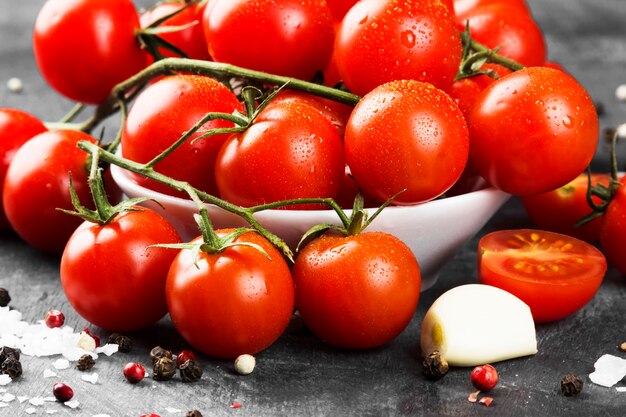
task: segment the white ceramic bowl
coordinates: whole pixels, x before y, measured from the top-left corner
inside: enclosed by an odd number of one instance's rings
[[[465,244],[474,236],[511,195],[482,184],[474,191],[413,206],[392,206],[385,208],[366,230],[371,231],[383,231],[394,235],[402,240],[411,248],[420,265],[422,276],[422,290],[429,288],[435,283],[439,270]],[[193,201],[159,193],[141,186],[132,181],[125,170],[113,165],[110,170],[114,179],[127,197],[146,197],[158,201],[165,209],[165,216],[179,232],[183,240],[188,241],[200,234],[192,216],[198,211]],[[257,220],[265,227],[283,239],[291,248],[295,248],[301,237],[308,229],[317,224],[342,224],[333,210],[267,210],[256,214]],[[207,205],[209,214],[215,228],[246,226],[245,221],[240,218],[213,205]],[[159,211],[158,205],[149,199],[144,204]],[[368,209],[372,214],[376,209]]]

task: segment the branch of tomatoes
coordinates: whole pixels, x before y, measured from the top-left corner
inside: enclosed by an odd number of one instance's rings
[[[261,225],[254,217],[255,213],[265,210],[299,204],[324,204],[336,212],[344,225],[348,227],[350,221],[340,206],[331,198],[309,198],[286,200],[245,208],[233,204],[193,187],[187,182],[179,181],[155,171],[152,167],[123,158],[93,143],[82,141],[77,144],[79,148],[93,155],[98,155],[99,160],[109,163],[167,185],[178,191],[187,193],[199,208],[204,208],[204,203],[208,203],[241,217],[254,229],[282,251],[287,258],[293,261],[293,253],[284,241]]]

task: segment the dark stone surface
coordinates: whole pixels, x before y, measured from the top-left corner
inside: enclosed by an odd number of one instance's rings
[[[167,319],[142,332],[133,334],[134,351],[99,359],[92,371],[99,373],[97,385],[80,380],[81,372],[74,369],[57,371],[59,378],[43,379],[43,369],[52,369],[52,359],[23,357],[24,374],[18,381],[1,388],[12,394],[33,397],[52,396],[52,384],[62,381],[72,386],[81,405],[76,411],[55,402],[37,408],[37,415],[44,415],[47,409],[56,410],[62,415],[92,416],[101,413],[113,416],[138,416],[149,413],[183,416],[187,410],[198,409],[205,415],[272,416],[352,415],[358,416],[410,415],[449,416],[497,415],[502,416],[615,416],[624,415],[626,394],[592,384],[587,378],[596,359],[606,352],[625,357],[616,347],[626,339],[623,322],[626,315],[626,279],[613,270],[609,271],[596,297],[580,312],[559,322],[537,326],[539,352],[536,356],[499,363],[500,383],[492,393],[494,402],[491,408],[469,403],[466,398],[472,390],[468,368],[452,368],[447,376],[436,382],[426,380],[420,373],[419,329],[423,316],[433,300],[446,290],[457,285],[476,281],[476,244],[479,237],[491,230],[530,226],[517,199],[512,199],[444,268],[435,287],[423,293],[417,313],[408,328],[395,340],[385,347],[365,352],[348,352],[329,348],[305,331],[288,331],[276,344],[257,356],[257,369],[249,376],[237,375],[231,362],[199,357],[205,372],[200,382],[185,385],[178,379],[158,383],[149,378],[136,385],[127,384],[122,374],[123,365],[131,360],[149,364],[149,350],[157,344],[175,350],[187,347]],[[564,65],[590,92],[595,101],[603,105],[602,129],[626,122],[626,104],[617,102],[614,92],[618,85],[626,82],[626,6],[622,0],[530,0],[530,5],[547,38],[550,58]],[[58,119],[73,106],[49,89],[39,75],[32,56],[30,35],[36,14],[44,0],[11,1],[0,0],[0,106],[21,108],[49,121]],[[59,258],[40,254],[9,232],[0,232],[0,286],[11,290],[12,306],[22,312],[25,320],[35,323],[51,307],[66,313],[66,323],[78,330],[89,325],[71,310],[59,283]],[[560,380],[567,372],[581,375],[585,380],[584,390],[578,397],[568,398],[560,393]],[[0,411],[1,416],[24,415],[29,404],[14,401]],[[25,84],[22,94],[9,93],[5,82],[11,77],[20,77]],[[593,166],[598,169],[607,167],[608,153],[605,144],[600,144]],[[106,339],[108,332],[92,327],[93,332]],[[242,403],[240,409],[231,409],[232,402]],[[167,412],[167,407],[179,409],[178,413]],[[489,332],[489,323],[484,323],[485,332]]]

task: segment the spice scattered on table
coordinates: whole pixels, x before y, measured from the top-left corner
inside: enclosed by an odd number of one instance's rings
[[[624,352],[626,352],[626,342],[622,342],[619,346],[619,349]]]
[[[576,375],[572,374],[567,374],[562,378],[560,388],[561,386],[561,391],[565,396],[570,397],[579,395],[583,388],[584,382],[582,378]]]
[[[159,381],[166,381],[172,379],[176,373],[177,369],[176,363],[169,357],[161,357],[154,363],[153,368],[153,379]]]
[[[134,384],[140,382],[145,376],[145,368],[139,363],[134,363],[132,362],[125,365],[123,369],[123,373],[128,382]]]
[[[7,81],[7,88],[10,92],[15,93],[20,93],[22,92],[24,87],[23,83],[21,79],[16,77],[13,77],[8,80]]]
[[[7,289],[4,288],[0,288],[0,307],[7,307],[11,300],[11,298]]]
[[[203,417],[202,413],[198,410],[191,410],[186,413],[185,417]]]
[[[84,354],[79,359],[76,364],[77,369],[81,371],[85,371],[91,369],[95,364],[95,360],[90,356],[92,355]]]
[[[616,88],[615,93],[616,98],[621,101],[626,101],[626,84],[621,84]]]
[[[114,344],[118,345],[118,352],[129,353],[132,349],[132,341],[130,337],[117,333],[113,333],[108,337],[107,342],[109,344]]]
[[[45,314],[44,318],[44,322],[48,328],[58,328],[63,326],[65,321],[65,317],[63,313],[59,310],[51,309]]]
[[[447,362],[443,356],[437,351],[433,351],[424,358],[422,362],[422,371],[426,378],[430,380],[437,380],[443,377],[449,371],[449,366]]]
[[[252,373],[256,365],[256,361],[255,357],[249,354],[243,354],[238,356],[235,360],[234,365],[236,372],[242,375],[247,375]]]
[[[64,383],[55,383],[52,390],[53,394],[57,401],[64,403],[71,400],[74,396],[74,392],[72,388]]]
[[[498,381],[498,374],[496,370],[493,366],[489,364],[484,364],[486,365],[477,366],[473,369],[470,375],[470,379],[473,386],[480,391],[487,392],[493,389],[497,385]]]
[[[157,362],[160,358],[165,357],[170,358],[170,359],[174,356],[171,350],[165,349],[160,346],[155,346],[150,352],[150,357],[152,361],[153,364]]]
[[[188,360],[196,360],[196,356],[194,352],[190,350],[182,350],[176,357],[177,366],[179,366],[179,367],[183,364]]]
[[[493,401],[493,398],[488,396],[486,396],[481,398],[480,397],[479,404],[481,404],[490,407]]]
[[[203,369],[201,367],[196,361],[192,360],[187,360],[184,364],[179,367],[181,378],[183,382],[194,382],[200,379],[203,373]]]

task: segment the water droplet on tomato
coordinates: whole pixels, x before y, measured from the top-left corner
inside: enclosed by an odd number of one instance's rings
[[[568,115],[563,118],[562,123],[566,128],[571,128],[573,125],[574,124],[572,118]]]
[[[412,31],[408,30],[401,33],[401,42],[405,47],[410,48],[414,47],[416,41],[416,37],[414,33]]]

